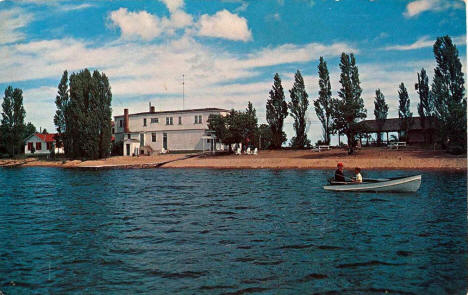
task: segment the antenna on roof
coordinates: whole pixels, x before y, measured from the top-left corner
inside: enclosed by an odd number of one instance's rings
[[[184,83],[185,85],[184,78],[184,74],[182,74],[183,82],[182,80],[183,92],[183,106],[182,110],[184,110],[185,106],[184,97]]]

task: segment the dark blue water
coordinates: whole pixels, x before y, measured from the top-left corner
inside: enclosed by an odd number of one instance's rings
[[[0,169],[0,290],[5,294],[289,294],[319,293],[358,294],[402,293],[407,294],[467,294],[467,232],[466,173],[424,172],[420,192],[413,194],[333,193],[321,189],[330,171],[303,170],[202,170],[180,169],[81,171],[46,168]],[[363,176],[382,177],[415,174],[407,171],[379,172],[373,171]]]

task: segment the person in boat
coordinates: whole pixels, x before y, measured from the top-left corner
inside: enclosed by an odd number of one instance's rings
[[[343,163],[339,162],[337,165],[337,170],[335,172],[335,176],[334,180],[337,181],[341,182],[345,182],[345,178],[343,172]]]
[[[362,183],[363,179],[362,181],[362,176],[360,172],[361,172],[361,168],[357,167],[355,169],[355,175],[354,182],[358,183]]]

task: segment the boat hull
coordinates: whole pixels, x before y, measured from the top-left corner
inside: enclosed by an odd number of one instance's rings
[[[323,187],[325,190],[347,192],[347,191],[354,192],[403,192],[401,193],[415,192],[419,189],[421,182],[421,175],[414,176],[396,179],[391,179],[386,181],[357,183],[350,184],[332,185],[325,186]]]

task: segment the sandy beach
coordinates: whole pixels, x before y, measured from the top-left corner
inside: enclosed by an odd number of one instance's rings
[[[135,157],[127,157],[119,156],[106,159],[90,161],[71,160],[63,161],[55,161],[39,160],[35,158],[29,158],[25,160],[1,160],[0,165],[11,165],[20,164],[25,167],[38,166],[68,168],[93,168],[97,169],[122,168],[204,168],[229,169],[331,169],[336,167],[337,162],[342,162],[347,169],[358,167],[365,169],[424,169],[447,170],[467,170],[467,160],[466,155],[456,156],[448,154],[442,151],[433,151],[417,149],[390,150],[383,148],[364,148],[349,156],[343,149],[333,149],[328,151],[316,152],[309,150],[294,150],[260,151],[258,155],[244,155],[222,154],[215,155],[207,154],[203,155],[189,154],[171,154]]]

